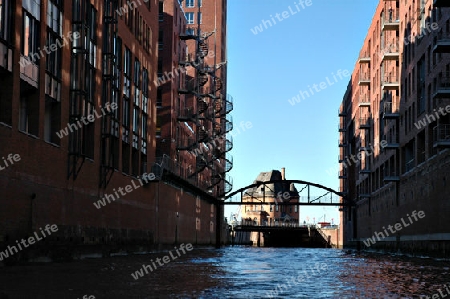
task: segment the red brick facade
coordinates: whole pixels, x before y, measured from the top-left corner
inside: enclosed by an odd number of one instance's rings
[[[344,230],[344,245],[353,245],[376,235],[380,236],[371,247],[397,249],[413,252],[426,252],[436,254],[448,254],[450,236],[448,214],[450,207],[448,196],[450,190],[448,171],[450,155],[450,116],[446,113],[436,113],[441,108],[445,109],[450,103],[450,72],[450,49],[448,45],[450,33],[450,9],[446,1],[380,1],[377,8],[339,111],[340,123],[340,171],[339,175],[341,191],[347,193],[347,199],[356,203],[356,208],[344,208],[341,220]],[[393,232],[388,230],[384,237],[378,233],[408,217],[415,211],[424,211],[426,217],[415,223]]]
[[[155,158],[156,140],[157,90],[156,85],[158,65],[159,1],[105,1],[112,6],[108,10],[103,2],[85,0],[63,1],[41,1],[40,5],[33,4],[29,7],[20,1],[6,0],[0,17],[1,23],[15,26],[0,28],[0,50],[2,58],[0,64],[0,157],[7,159],[9,154],[20,156],[20,160],[0,170],[0,248],[2,248],[48,224],[57,224],[60,230],[35,247],[43,252],[30,251],[30,255],[48,254],[58,248],[65,248],[74,255],[91,245],[109,252],[132,246],[147,247],[155,245],[188,242],[200,244],[215,244],[217,233],[217,207],[219,202],[211,195],[174,175],[163,161]],[[128,185],[140,186],[97,210],[93,204],[108,194],[113,194]],[[51,46],[56,39],[61,43],[70,36],[69,32],[80,32],[82,37],[57,48]],[[58,139],[57,134],[70,123],[81,123],[78,128],[67,131],[68,135]],[[156,173],[156,179],[141,187],[139,180],[144,174]],[[40,59],[23,64],[22,54],[31,57],[40,51]],[[101,108],[113,102],[118,108],[102,116]],[[170,28],[163,32],[175,32],[184,26],[179,22],[177,29]],[[184,19],[175,0],[173,6]],[[179,57],[182,47],[177,49],[173,57]],[[96,112],[99,116],[91,121],[86,121]],[[24,22],[30,25],[22,29]]]

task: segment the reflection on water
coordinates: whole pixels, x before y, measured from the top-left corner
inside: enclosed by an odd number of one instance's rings
[[[418,298],[422,295],[439,294],[439,288],[443,294],[447,294],[445,286],[450,280],[449,273],[450,265],[449,261],[442,261],[424,258],[413,258],[397,255],[364,254],[346,253],[346,251],[329,249],[283,248],[260,248],[237,247],[222,249],[222,255],[207,262],[220,268],[224,271],[218,278],[227,284],[203,291],[200,297],[207,298],[269,298]],[[201,264],[204,260],[194,260],[193,262]]]
[[[87,294],[100,298],[418,298],[423,295],[443,294],[439,298],[450,297],[449,276],[450,262],[425,258],[413,258],[397,255],[357,254],[335,249],[273,248],[238,247],[225,247],[219,250],[196,248],[188,254],[179,258],[136,280],[130,275],[152,260],[165,254],[163,253],[85,260],[68,263],[57,263],[28,265],[0,268],[0,293],[6,294],[10,298],[80,298]]]

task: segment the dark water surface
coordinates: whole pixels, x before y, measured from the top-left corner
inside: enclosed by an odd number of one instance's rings
[[[358,254],[332,249],[281,248],[226,247],[218,250],[214,249],[195,248],[136,280],[131,275],[142,268],[143,264],[151,265],[151,261],[167,255],[167,251],[142,255],[122,256],[100,259],[87,259],[64,263],[31,264],[0,268],[0,298],[91,298],[270,298],[422,298],[419,296],[437,294],[441,298],[450,297],[450,261],[424,258],[414,258],[398,255]]]

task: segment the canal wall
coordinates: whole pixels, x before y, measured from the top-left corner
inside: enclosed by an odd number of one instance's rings
[[[330,245],[334,248],[343,248],[342,230],[338,227],[325,227],[323,228],[318,228],[322,233],[324,237]]]
[[[450,209],[450,178],[448,169],[450,169],[450,151],[446,150],[437,154],[432,158],[420,164],[402,175],[398,183],[392,182],[372,194],[372,199],[358,202],[356,215],[357,229],[356,237],[352,238],[346,243],[346,247],[374,250],[401,252],[412,254],[446,257],[450,257]]]
[[[176,244],[215,245],[217,218],[223,219],[223,208],[219,210],[211,199],[176,185],[157,180],[141,186],[139,180],[133,177],[114,174],[106,190],[99,190],[89,180],[90,176],[80,175],[77,181],[67,180],[64,172],[59,170],[55,173],[37,176],[16,172],[5,175],[0,171],[0,246],[0,250],[4,250],[11,246],[17,246],[17,241],[28,238],[47,225],[56,225],[59,230],[16,253],[12,248],[12,254],[5,262],[12,262],[16,260],[26,260],[42,257],[49,257],[54,260],[64,260],[91,254],[109,255],[120,252],[146,251]],[[117,197],[99,208],[93,204],[105,196],[115,194],[119,187],[125,188],[127,185],[140,186],[124,196]],[[221,244],[226,242],[226,224],[221,225]],[[91,171],[88,161],[82,172]]]

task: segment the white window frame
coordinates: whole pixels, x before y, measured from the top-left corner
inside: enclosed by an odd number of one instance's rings
[[[191,8],[195,7],[195,0],[186,0],[186,6],[187,8]]]
[[[193,12],[186,12],[185,14],[187,22],[188,25],[192,24],[196,24],[194,23],[195,21],[195,13]]]

